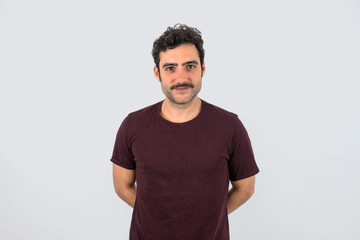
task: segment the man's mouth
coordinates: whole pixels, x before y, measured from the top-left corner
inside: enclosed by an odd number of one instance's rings
[[[174,89],[181,90],[188,89],[190,87],[177,87]]]
[[[193,84],[189,83],[191,84],[182,84],[174,86],[171,87],[170,90],[176,89],[177,90],[185,90],[189,88],[194,88]]]

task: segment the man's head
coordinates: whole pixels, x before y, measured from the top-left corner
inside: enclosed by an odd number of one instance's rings
[[[184,24],[177,24],[173,27],[168,27],[166,31],[153,43],[152,55],[156,66],[159,70],[160,52],[166,51],[168,49],[173,49],[183,44],[191,44],[195,46],[198,52],[200,60],[201,66],[203,65],[205,52],[203,48],[203,40],[201,36],[201,32],[198,29],[190,27]]]
[[[175,25],[175,28],[169,28],[154,42],[153,55],[156,66],[154,68],[154,75],[161,84],[162,90],[169,101],[175,104],[186,105],[190,104],[200,91],[201,87],[202,77],[205,71],[203,43],[200,33],[197,29],[188,27],[185,25]]]

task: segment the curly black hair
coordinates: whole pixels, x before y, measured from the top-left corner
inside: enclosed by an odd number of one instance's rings
[[[200,60],[201,66],[202,66],[204,60],[205,52],[203,48],[203,41],[201,33],[198,29],[191,27],[186,26],[188,25],[182,24],[175,24],[174,27],[168,27],[166,31],[158,38],[154,41],[153,45],[152,54],[156,67],[159,69],[160,56],[160,52],[165,51],[168,49],[173,49],[182,44],[193,44],[197,48]]]

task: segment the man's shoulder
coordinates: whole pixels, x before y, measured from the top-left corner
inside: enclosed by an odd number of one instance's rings
[[[128,115],[132,117],[142,117],[153,113],[157,111],[162,101],[155,103],[151,105],[144,107],[135,111],[129,113]]]
[[[233,120],[238,118],[238,116],[237,114],[227,110],[223,108],[213,104],[207,102],[203,100],[203,101],[207,107],[209,111],[209,113],[213,116],[226,120]]]
[[[161,104],[162,101],[161,101],[148,106],[144,107],[138,110],[131,112],[127,115],[126,120],[129,124],[130,123],[137,125],[141,124],[149,120],[149,118],[151,118],[155,116],[159,110],[159,108]]]
[[[239,130],[243,131],[246,129],[236,113],[230,111],[212,104],[206,103],[207,107],[209,110],[209,114],[207,120],[209,122],[211,122],[212,126],[216,126],[221,128],[223,132],[226,132],[232,135],[234,131]]]

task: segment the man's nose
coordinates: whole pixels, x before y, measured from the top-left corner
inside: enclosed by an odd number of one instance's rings
[[[185,79],[186,77],[186,73],[182,68],[178,68],[180,69],[177,69],[176,74],[176,78],[179,80]]]

